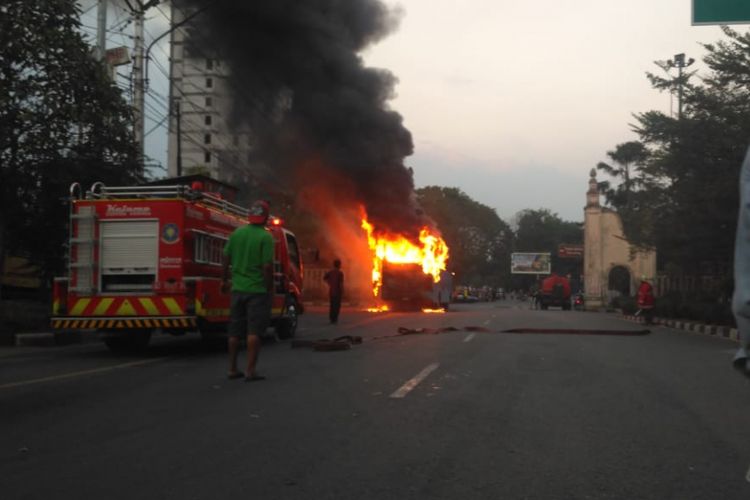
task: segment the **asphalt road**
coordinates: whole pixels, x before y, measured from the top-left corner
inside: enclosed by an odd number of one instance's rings
[[[732,371],[730,363],[735,344],[727,340],[657,328],[648,336],[517,334],[462,331],[389,337],[402,327],[478,326],[494,331],[511,328],[559,328],[640,329],[637,325],[607,314],[529,310],[525,304],[499,302],[458,306],[446,315],[344,311],[341,324],[329,327],[321,311],[303,316],[298,338],[313,339],[349,334],[364,336],[364,343],[342,352],[316,352],[279,343],[263,346],[259,369],[269,379],[252,383],[226,380],[226,355],[221,348],[207,348],[195,338],[156,338],[147,354],[137,357],[114,357],[99,343],[61,347],[4,349],[0,351],[0,495],[4,499],[158,498],[355,499],[750,499],[750,382]]]

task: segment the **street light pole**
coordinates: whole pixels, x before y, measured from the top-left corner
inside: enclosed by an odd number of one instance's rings
[[[678,120],[681,120],[682,116],[683,96],[683,69],[691,65],[696,61],[692,58],[689,58],[686,62],[684,53],[680,53],[675,55],[673,59],[667,62],[668,67],[674,67],[678,68],[678,76],[677,80],[678,88]]]

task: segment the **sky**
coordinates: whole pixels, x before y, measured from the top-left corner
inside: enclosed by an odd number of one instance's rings
[[[651,89],[645,72],[662,73],[653,61],[669,59],[682,52],[698,61],[690,68],[702,71],[703,43],[711,43],[724,38],[718,26],[691,26],[691,0],[532,0],[385,0],[388,5],[402,12],[398,30],[362,54],[367,65],[389,69],[399,80],[391,107],[401,114],[414,139],[415,152],[405,163],[414,169],[417,187],[432,185],[458,187],[474,199],[493,208],[506,221],[523,208],[548,208],[567,220],[582,221],[589,171],[620,143],[637,139],[632,131],[633,113],[656,110],[668,113],[677,103],[671,96]],[[166,128],[156,125],[166,114],[167,79],[162,69],[168,68],[166,39],[152,51],[151,85],[145,130],[158,126],[146,139],[146,155],[166,166]],[[131,43],[132,26],[121,26],[126,15],[109,14],[109,46]],[[168,29],[168,5],[161,5],[161,12],[151,8],[146,22],[147,42]],[[83,16],[84,25],[96,26],[96,8]],[[84,10],[94,4],[94,0],[81,1]]]

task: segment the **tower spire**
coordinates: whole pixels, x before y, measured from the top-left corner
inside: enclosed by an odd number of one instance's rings
[[[596,177],[596,169],[592,168],[590,172],[589,187],[587,194],[587,201],[586,208],[592,207],[593,208],[600,208],[600,194],[598,184]]]

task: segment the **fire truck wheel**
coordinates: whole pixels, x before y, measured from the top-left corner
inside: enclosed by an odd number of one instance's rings
[[[282,340],[294,338],[298,322],[298,308],[296,300],[290,297],[286,310],[285,316],[279,319],[276,328],[276,335]]]
[[[104,338],[104,342],[111,352],[118,354],[130,354],[144,351],[148,346],[151,336],[151,331],[139,331],[123,332],[117,335],[109,335]]]

